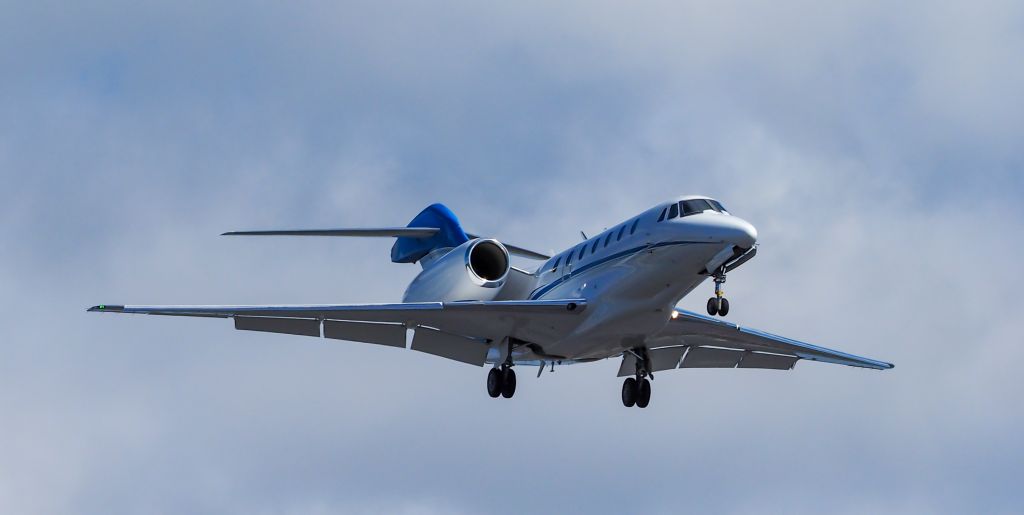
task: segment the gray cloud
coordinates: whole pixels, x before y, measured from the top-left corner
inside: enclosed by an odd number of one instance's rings
[[[0,175],[0,273],[4,360],[0,360],[0,511],[14,513],[162,513],[166,512],[367,513],[708,511],[725,512],[1014,512],[1022,500],[1012,480],[1020,475],[1019,340],[1022,173],[1022,8],[1013,2],[825,5],[815,2],[694,4],[445,4],[139,4],[112,1],[80,6],[40,2],[6,4],[0,22]],[[237,333],[222,321],[103,317],[82,312],[96,302],[211,303],[395,301],[416,269],[387,263],[387,241],[234,240],[215,237],[225,229],[403,223],[431,201],[446,201],[471,228],[542,249],[564,247],[671,195],[710,193],[759,227],[763,252],[727,283],[737,322],[897,363],[897,369],[882,373],[802,363],[792,373],[691,371],[659,374],[652,408],[643,413],[620,409],[614,361],[526,378],[514,402],[493,402],[483,394],[484,371],[408,352],[299,337]],[[703,288],[682,304],[700,310]]]

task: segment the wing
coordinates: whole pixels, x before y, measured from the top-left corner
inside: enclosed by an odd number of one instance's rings
[[[233,318],[236,329],[313,336],[378,344],[396,347],[406,347],[406,330],[415,330],[411,349],[479,366],[484,363],[492,343],[516,334],[520,329],[535,325],[563,325],[568,327],[577,322],[577,315],[586,309],[586,301],[582,299],[527,301],[476,301],[346,305],[191,306],[147,306],[101,305],[88,308],[92,312],[124,313],[177,316]]]
[[[677,310],[678,315],[667,324],[666,328],[650,341],[649,359],[652,371],[680,368],[756,368],[789,370],[800,359],[874,369],[892,369],[893,364],[862,357],[786,338],[684,310]],[[623,357],[619,376],[634,374],[635,356],[627,353]]]

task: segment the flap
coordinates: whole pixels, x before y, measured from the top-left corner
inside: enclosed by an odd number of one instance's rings
[[[664,370],[668,370],[676,368],[686,349],[683,345],[679,347],[671,347],[648,350],[648,357],[651,362],[651,372],[655,372]],[[623,357],[617,377],[623,377],[635,375],[636,358],[632,353],[623,353]]]
[[[416,328],[411,348],[414,350],[478,366],[483,366],[490,346],[485,341],[451,334],[426,327],[420,326]]]
[[[795,356],[785,356],[781,355],[752,352],[747,352],[739,363],[738,368],[755,368],[764,369],[787,370],[792,369],[795,363],[799,358]]]
[[[320,337],[320,329],[320,324],[319,320],[311,319],[260,317],[236,316],[234,319],[235,328],[239,330],[243,330],[267,332]]]
[[[743,355],[742,351],[723,349],[696,347],[692,347],[688,352],[682,362],[681,368],[734,368],[739,362]]]
[[[402,324],[325,320],[324,325],[324,337],[334,339],[377,344],[403,348],[406,346],[406,338],[407,328]]]

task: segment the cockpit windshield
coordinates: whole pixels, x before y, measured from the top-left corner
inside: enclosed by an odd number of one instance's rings
[[[681,216],[685,216],[710,210],[721,213],[726,211],[720,203],[714,200],[708,199],[696,199],[692,200],[680,201],[681,212]]]
[[[715,200],[709,199],[708,200],[708,201],[717,212],[728,214],[728,212],[721,203]]]
[[[711,210],[717,212],[725,212],[724,208],[718,201],[707,199],[695,199],[691,200],[684,200],[679,203],[681,212],[680,216],[685,216],[705,212],[703,211]]]
[[[682,208],[682,216],[685,216],[703,212],[706,210],[714,210],[711,204],[705,199],[696,199],[692,200],[682,201],[680,204]]]
[[[711,211],[726,214],[728,213],[722,204],[715,200],[709,199],[693,199],[691,200],[684,200],[665,208],[662,212],[658,221],[668,220],[680,217]]]

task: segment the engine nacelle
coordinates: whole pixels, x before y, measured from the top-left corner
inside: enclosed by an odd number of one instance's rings
[[[509,252],[499,241],[491,239],[475,239],[462,244],[452,249],[438,249],[421,259],[424,269],[412,282],[407,289],[403,298],[404,302],[457,301],[464,300],[494,300],[506,284],[511,266]]]

